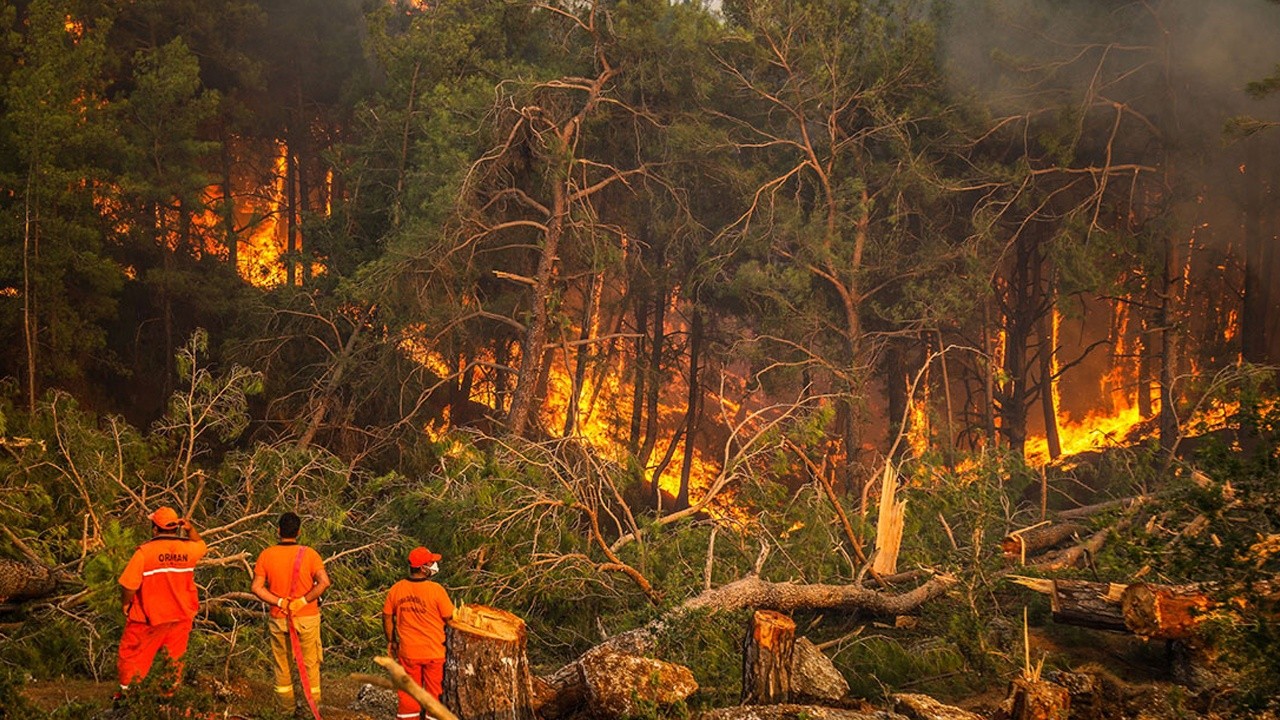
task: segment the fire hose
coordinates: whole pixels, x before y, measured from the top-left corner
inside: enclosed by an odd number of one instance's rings
[[[290,604],[286,603],[284,610],[286,622],[288,629],[291,647],[298,673],[300,683],[309,708],[315,720],[322,720],[320,713],[314,699],[298,632],[294,623],[294,618]],[[305,548],[299,548],[294,563],[290,589],[290,598],[293,599],[299,579],[300,568]]]

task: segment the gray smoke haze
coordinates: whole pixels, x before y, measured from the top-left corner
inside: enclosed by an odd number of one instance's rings
[[[943,37],[947,72],[958,91],[971,93],[998,114],[1022,113],[1056,99],[1079,98],[1091,86],[1101,99],[1123,102],[1151,115],[1176,141],[1219,140],[1226,119],[1243,113],[1280,121],[1280,97],[1257,101],[1244,94],[1245,84],[1270,75],[1280,61],[1280,4],[1263,0],[1150,0],[1146,2],[1117,2],[1106,0],[953,0],[949,26]]]

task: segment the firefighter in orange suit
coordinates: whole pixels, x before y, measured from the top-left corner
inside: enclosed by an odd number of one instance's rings
[[[163,647],[175,664],[178,680],[181,675],[181,660],[186,651],[190,634],[199,603],[198,591],[194,579],[194,567],[207,551],[206,544],[190,521],[179,517],[175,510],[164,505],[150,515],[153,537],[137,548],[120,577],[122,605],[126,620],[118,655],[118,672],[121,695],[135,682],[148,674],[157,652]]]
[[[256,596],[271,606],[269,624],[275,683],[275,693],[278,705],[287,712],[296,706],[291,669],[295,665],[290,634],[290,624],[296,633],[306,673],[306,685],[299,676],[299,685],[317,707],[321,696],[320,670],[322,651],[320,636],[320,609],[317,601],[331,584],[320,555],[312,548],[298,543],[301,520],[293,511],[280,515],[278,523],[279,543],[263,550],[255,564],[252,590]]]
[[[445,658],[445,624],[454,615],[454,607],[443,587],[430,579],[437,571],[441,555],[433,553],[423,547],[416,547],[408,555],[409,575],[392,586],[385,600],[383,611],[383,625],[388,644],[388,654],[397,659],[409,676],[435,698],[440,699]],[[430,717],[410,695],[400,690],[396,718],[404,720]]]

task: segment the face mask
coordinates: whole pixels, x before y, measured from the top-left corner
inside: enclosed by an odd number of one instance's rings
[[[433,574],[439,572],[438,562],[433,562],[427,569],[431,571]]]

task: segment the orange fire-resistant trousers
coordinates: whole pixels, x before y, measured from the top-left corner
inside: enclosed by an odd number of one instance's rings
[[[275,683],[276,701],[280,708],[287,710],[294,708],[295,699],[292,676],[297,675],[288,628],[288,619],[284,617],[271,617],[269,621],[270,637]],[[320,615],[309,615],[293,618],[294,626],[297,631],[313,700],[318,704],[321,696],[320,666],[323,658],[320,633]]]
[[[442,689],[443,670],[445,661],[443,658],[430,660],[411,660],[403,658],[399,658],[400,663],[410,678],[416,682],[434,698],[439,699]],[[397,691],[399,702],[396,716],[398,720],[407,720],[431,717],[409,694],[402,691]]]
[[[120,642],[118,658],[118,675],[121,688],[126,690],[131,683],[147,676],[157,652],[163,647],[172,659],[177,676],[181,676],[182,658],[186,651],[193,621],[189,619],[155,625],[139,622],[127,622]]]

